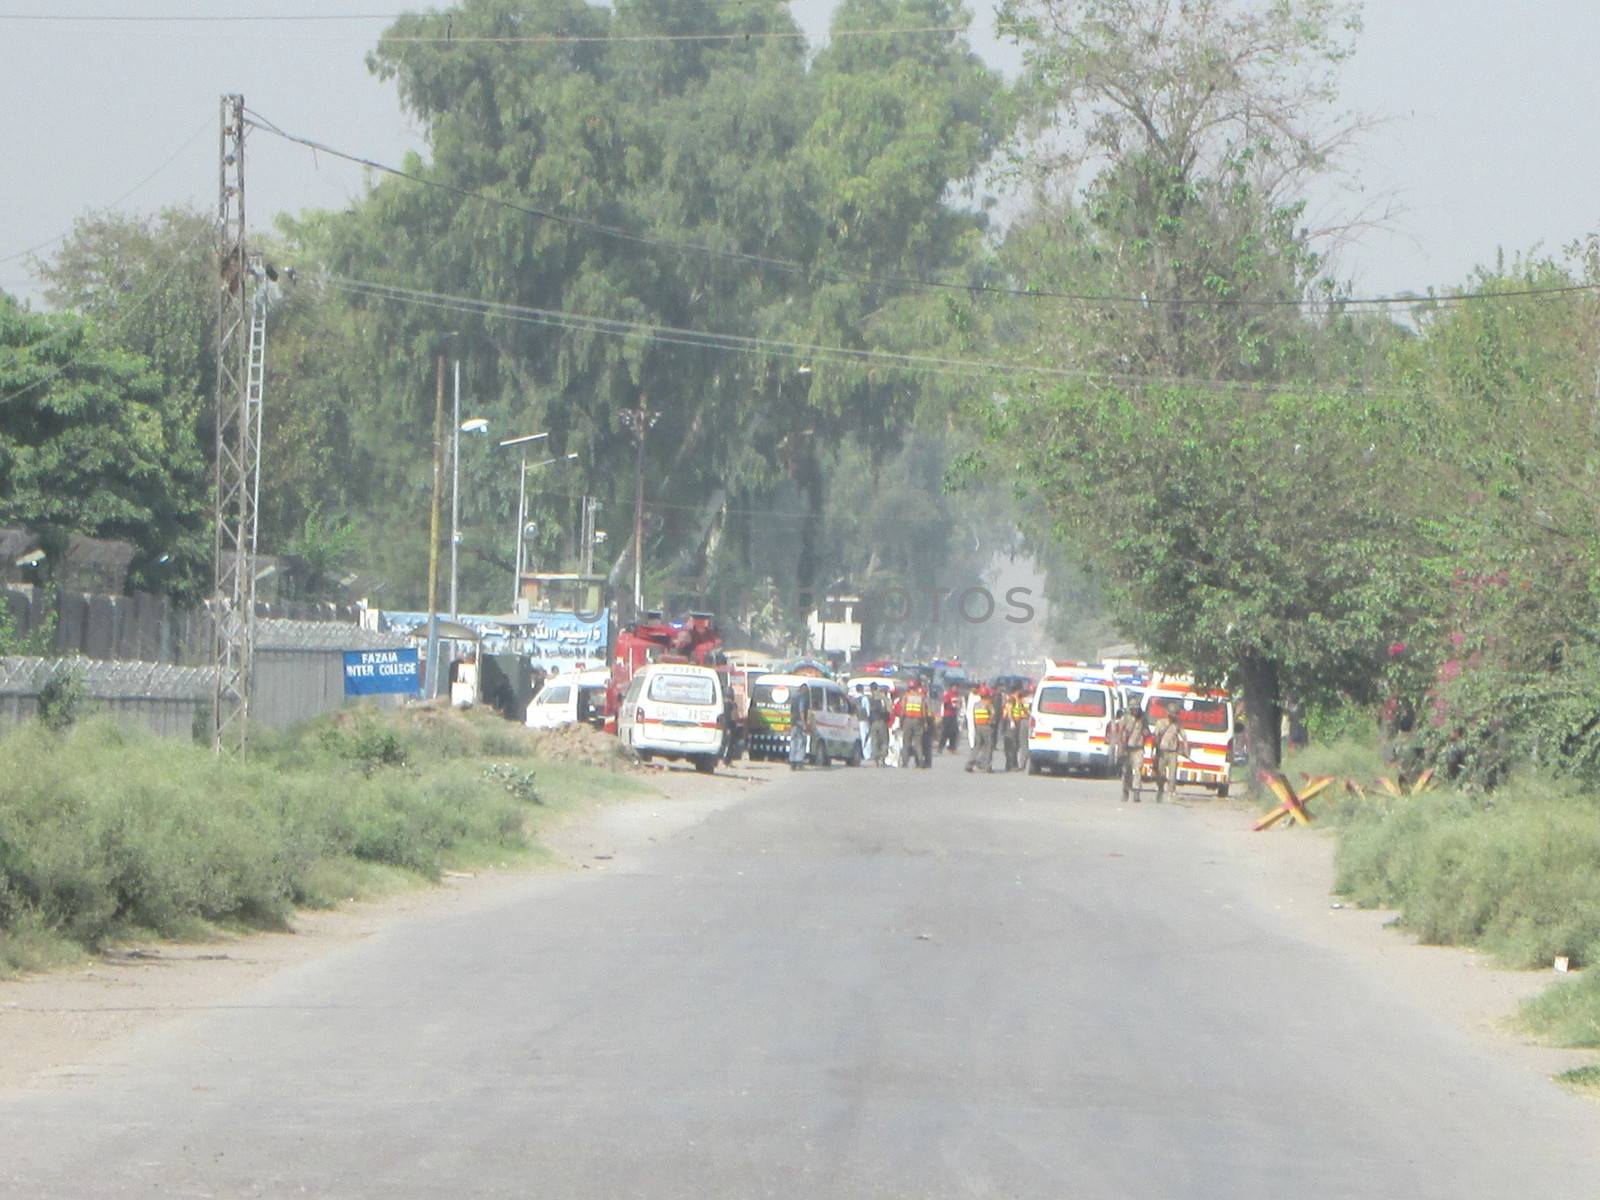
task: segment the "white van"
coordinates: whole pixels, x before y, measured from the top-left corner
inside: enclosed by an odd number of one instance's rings
[[[1126,705],[1121,691],[1112,677],[1080,669],[1049,670],[1037,686],[1032,700],[1028,742],[1028,772],[1032,774],[1076,768],[1107,776],[1117,773],[1121,758],[1111,729]]]
[[[556,676],[550,679],[528,705],[525,722],[529,729],[551,729],[578,723],[587,723],[599,728],[603,725],[605,695],[610,673],[604,669],[594,669]]]
[[[713,772],[724,748],[724,686],[720,674],[714,669],[690,664],[662,663],[648,665],[635,673],[622,700],[618,716],[618,738],[647,761],[656,756],[690,760],[700,772]]]
[[[856,709],[842,685],[828,678],[785,674],[769,674],[756,678],[751,687],[747,742],[751,760],[784,761],[788,756],[790,740],[789,706],[795,689],[805,687],[810,691],[810,706],[818,736],[810,751],[811,760],[827,766],[834,757],[845,759],[849,765],[858,766],[863,758]]]

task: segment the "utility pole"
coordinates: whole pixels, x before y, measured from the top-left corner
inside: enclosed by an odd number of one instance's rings
[[[459,357],[454,361],[453,418],[451,437],[452,459],[451,531],[449,609],[452,621],[458,619],[458,556],[460,536],[459,519],[459,446],[461,431],[461,363]]]
[[[644,516],[643,494],[644,485],[643,472],[645,438],[648,429],[653,426],[659,414],[647,410],[647,396],[641,392],[637,410],[623,410],[622,419],[630,428],[636,440],[634,525],[633,540],[634,566],[634,610],[636,619],[643,610],[642,572]]]
[[[430,526],[428,578],[428,631],[426,671],[424,689],[425,699],[432,700],[437,693],[439,644],[438,613],[439,540],[441,517],[443,462],[443,435],[445,380],[445,356],[438,355],[436,369],[436,397],[433,448],[433,473]]]
[[[220,104],[215,424],[214,592],[212,597],[214,682],[212,712],[212,745],[218,753],[226,746],[242,750],[247,743],[253,650],[255,563],[255,506],[259,483],[258,425],[260,396],[257,348],[264,354],[264,331],[250,326],[247,290],[252,266],[246,246],[244,171],[245,120],[242,95],[222,95]],[[259,315],[264,326],[264,305]]]
[[[636,451],[634,529],[634,612],[636,621],[642,614],[643,496],[643,467],[646,411],[644,394],[641,392],[635,435],[637,444]]]
[[[514,592],[512,611],[516,612],[518,603],[522,598],[522,592],[525,561],[525,540],[527,459],[525,450],[520,456],[519,487],[515,539],[515,569]]]

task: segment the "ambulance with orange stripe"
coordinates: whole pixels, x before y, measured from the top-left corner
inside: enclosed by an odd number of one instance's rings
[[[1121,760],[1111,730],[1126,705],[1123,693],[1112,673],[1097,665],[1071,661],[1046,660],[1046,668],[1033,694],[1029,727],[1027,771],[1031,774],[1078,769],[1105,776],[1116,774]]]
[[[1153,677],[1144,698],[1144,708],[1147,724],[1152,732],[1147,738],[1141,773],[1144,780],[1154,780],[1154,729],[1168,710],[1174,712],[1190,746],[1190,754],[1178,765],[1177,783],[1213,789],[1221,797],[1227,797],[1234,754],[1235,712],[1230,695],[1224,690],[1198,688],[1190,677],[1158,674]]]

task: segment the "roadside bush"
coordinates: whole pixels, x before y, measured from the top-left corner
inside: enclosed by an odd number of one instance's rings
[[[0,944],[27,925],[91,947],[133,929],[184,937],[209,921],[281,925],[294,903],[327,902],[331,861],[369,862],[434,877],[450,852],[503,853],[527,848],[527,800],[503,780],[456,761],[408,767],[403,729],[374,722],[330,746],[318,730],[290,738],[263,738],[260,754],[245,759],[219,758],[203,748],[94,719],[61,734],[31,722],[0,741]]]
[[[1285,761],[1285,770],[1292,775],[1306,774],[1312,776],[1331,775],[1341,779],[1353,779],[1365,785],[1385,773],[1385,766],[1374,736],[1365,739],[1345,738],[1329,743],[1314,742],[1304,749],[1290,752]]]
[[[40,689],[37,698],[38,719],[49,731],[60,732],[70,727],[78,720],[87,697],[83,674],[73,667],[63,667],[55,672]]]
[[[1337,859],[1337,890],[1361,905],[1397,907],[1404,925],[1426,943],[1481,945],[1509,966],[1547,966],[1559,954],[1584,964],[1600,957],[1600,805],[1564,786],[1520,777],[1501,788],[1490,801],[1447,791],[1396,800],[1374,798],[1341,804],[1342,833]]]
[[[1524,1024],[1531,1030],[1556,1043],[1569,1046],[1600,1049],[1600,970],[1591,969],[1574,979],[1559,983],[1524,1004],[1521,1015]]]
[[[1333,704],[1314,704],[1307,707],[1305,718],[1309,740],[1315,747],[1347,742],[1376,745],[1378,734],[1377,714],[1374,707],[1349,703]]]

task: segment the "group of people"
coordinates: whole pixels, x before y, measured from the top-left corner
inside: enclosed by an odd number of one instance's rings
[[[1153,740],[1156,802],[1162,802],[1169,787],[1176,793],[1178,766],[1191,751],[1189,741],[1172,706],[1164,707],[1155,727],[1153,737],[1139,700],[1134,699],[1112,727],[1120,755],[1122,786],[1121,801],[1141,802],[1142,796],[1142,765],[1147,741]]]
[[[1020,686],[1004,689],[984,685],[947,687],[936,702],[923,682],[915,679],[898,695],[889,683],[872,682],[857,699],[862,759],[880,767],[889,765],[892,753],[899,767],[930,768],[934,752],[958,752],[964,715],[970,752],[965,771],[992,773],[995,749],[1003,749],[1005,772],[1026,769],[1030,701]],[[1147,742],[1153,745],[1155,800],[1162,803],[1169,788],[1176,793],[1178,765],[1191,753],[1190,743],[1171,705],[1164,708],[1152,732],[1139,700],[1133,700],[1112,727],[1121,765],[1122,801],[1141,802],[1143,789],[1142,768]],[[806,688],[796,688],[791,701],[791,730],[788,764],[797,770],[809,761],[811,737],[815,735]]]
[[[983,685],[965,689],[952,684],[936,700],[922,680],[913,680],[898,694],[889,683],[872,682],[860,694],[857,701],[863,759],[879,766],[888,766],[892,757],[900,767],[930,768],[934,754],[959,752],[964,716],[971,752],[966,769],[992,772],[994,750],[1002,747],[1006,772],[1025,768],[1029,701],[1020,688],[999,691]]]

